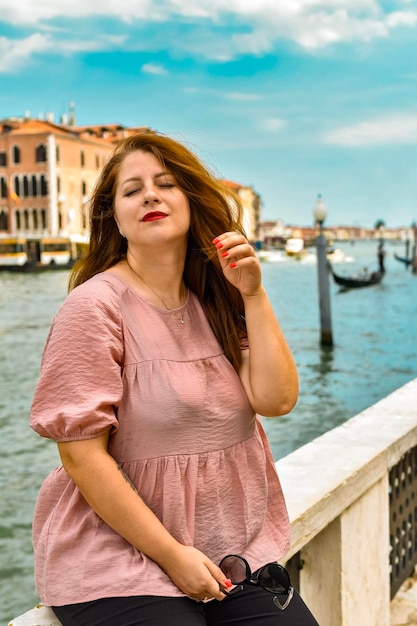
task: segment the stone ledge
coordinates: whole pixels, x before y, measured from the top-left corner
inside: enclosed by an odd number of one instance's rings
[[[9,622],[8,626],[62,626],[52,609],[39,604],[37,606]]]

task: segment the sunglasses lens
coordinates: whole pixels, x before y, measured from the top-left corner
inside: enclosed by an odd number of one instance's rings
[[[228,578],[235,584],[239,584],[245,581],[247,573],[246,570],[246,565],[245,561],[241,558],[237,556],[227,556],[220,562],[219,566],[222,571],[225,575]]]
[[[290,579],[287,570],[277,563],[271,563],[262,568],[259,574],[258,580],[261,586],[262,586],[268,591],[275,593],[287,593],[291,585]]]

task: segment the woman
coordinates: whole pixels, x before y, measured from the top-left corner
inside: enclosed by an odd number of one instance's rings
[[[43,483],[36,506],[33,527],[37,591],[65,625],[177,624],[181,626],[236,623],[236,618],[253,616],[248,624],[317,624],[297,594],[281,612],[277,596],[264,588],[266,580],[230,580],[234,570],[218,567],[223,557],[232,553],[245,558],[253,571],[285,554],[289,539],[288,517],[272,456],[257,414],[275,416],[290,412],[298,397],[297,370],[261,282],[260,265],[242,230],[240,202],[218,182],[186,147],[165,136],[145,131],[122,140],[103,170],[91,199],[91,235],[89,252],[72,271],[69,294],[52,325],[43,356],[41,371],[33,402],[30,425],[42,436],[56,439],[62,463]],[[282,589],[284,605],[292,590]]]

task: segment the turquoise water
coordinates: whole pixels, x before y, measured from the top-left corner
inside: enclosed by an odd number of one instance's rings
[[[387,244],[386,275],[381,285],[342,293],[332,281],[330,288],[331,311],[334,348],[320,348],[320,335],[316,263],[290,260],[263,264],[264,282],[298,365],[300,380],[300,398],[290,415],[274,420],[264,420],[275,458],[279,458],[351,417],[417,376],[417,276],[394,259],[393,253],[404,254],[403,246]],[[33,564],[30,533],[33,507],[40,484],[48,472],[59,462],[55,444],[36,436],[28,426],[29,409],[38,374],[40,358],[51,320],[66,295],[68,273],[63,271],[23,275],[0,272],[0,424],[1,458],[0,487],[0,624],[6,624],[12,618],[34,606],[37,600],[33,584]],[[352,274],[365,266],[375,268],[376,242],[364,242],[354,244],[337,244],[355,261],[334,265],[339,273]]]

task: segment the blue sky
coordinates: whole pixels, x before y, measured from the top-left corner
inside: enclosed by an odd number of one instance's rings
[[[200,155],[217,176],[251,186],[262,196],[262,219],[281,219],[287,224],[312,225],[316,194],[321,193],[328,209],[327,224],[373,225],[382,218],[388,227],[407,226],[417,219],[417,0],[170,0],[0,0],[0,118],[23,115],[27,110],[34,117],[53,111],[57,122],[74,101],[77,124],[118,123],[128,126],[146,125],[185,142]]]

